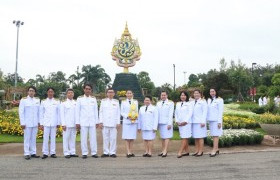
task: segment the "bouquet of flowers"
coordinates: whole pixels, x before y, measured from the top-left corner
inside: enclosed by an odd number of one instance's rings
[[[135,123],[135,122],[138,117],[138,112],[135,104],[133,102],[130,106],[130,110],[128,114],[128,117],[131,121],[131,123]]]

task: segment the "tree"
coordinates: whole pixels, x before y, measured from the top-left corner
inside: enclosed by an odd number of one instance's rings
[[[4,81],[8,84],[12,86],[15,84],[15,74],[11,74],[9,72],[7,76],[4,76]],[[21,84],[22,82],[23,84],[23,78],[22,77],[18,75],[17,78],[17,83]]]
[[[89,65],[82,67],[82,72],[81,76],[83,79],[82,78],[82,83],[88,83],[92,85],[93,87],[93,91],[97,93],[102,92],[104,92],[111,79],[110,77],[100,65],[93,66]]]
[[[280,86],[280,73],[275,73],[277,74],[274,74],[271,81],[274,86]]]
[[[201,83],[199,81],[199,77],[198,76],[194,74],[190,74],[189,79],[189,81],[187,85],[189,86],[187,87],[196,87],[201,85]]]
[[[155,88],[155,86],[153,82],[151,80],[149,76],[149,73],[144,71],[142,71],[137,74],[137,78],[139,82],[141,88],[146,88],[148,92],[148,94],[152,93]]]

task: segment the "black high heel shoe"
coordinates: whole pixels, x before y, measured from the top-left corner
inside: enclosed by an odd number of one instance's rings
[[[194,156],[195,156],[199,153],[197,152],[193,154],[191,155]]]
[[[159,155],[158,153],[158,156],[162,156],[163,154],[164,153],[160,153]]]
[[[165,157],[167,157],[167,152],[166,154],[162,154],[163,159]]]
[[[200,154],[199,155],[198,153],[194,156],[197,157],[203,156],[203,152]]]
[[[216,154],[210,154],[210,157],[214,157],[219,154],[219,150],[218,150],[214,153]]]

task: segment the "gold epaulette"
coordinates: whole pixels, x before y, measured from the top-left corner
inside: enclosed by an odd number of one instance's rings
[[[22,97],[22,99],[27,99],[27,97]]]

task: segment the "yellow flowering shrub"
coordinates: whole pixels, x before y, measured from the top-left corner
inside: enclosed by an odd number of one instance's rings
[[[19,118],[18,111],[0,111],[0,134],[7,134],[21,136],[25,133],[24,132],[22,128],[21,129]],[[63,131],[61,126],[57,131],[57,137],[61,137]],[[37,138],[42,138],[43,136],[43,131],[39,129],[38,131]]]
[[[251,117],[234,116],[228,115],[224,115],[223,118],[223,128],[226,129],[240,129],[244,128],[249,129],[253,129],[259,127],[259,125],[256,119]]]
[[[265,113],[261,115],[260,115],[258,119],[258,122],[262,124],[280,124],[280,115],[276,115],[269,113]]]
[[[117,91],[117,96],[121,97],[125,97],[126,95],[126,91],[124,90],[120,91]]]

